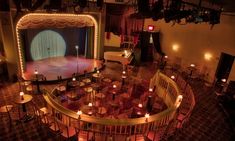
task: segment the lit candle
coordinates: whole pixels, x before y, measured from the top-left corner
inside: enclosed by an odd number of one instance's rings
[[[23,98],[24,95],[24,92],[20,92],[21,101],[22,100],[24,100],[24,96]]]
[[[36,69],[34,73],[37,75],[38,73],[38,71]]]
[[[76,81],[76,78],[74,77],[73,76],[72,81]]]
[[[127,73],[125,72],[124,70],[122,73],[123,75]]]
[[[166,55],[163,57],[166,59],[169,57]]]
[[[140,103],[139,102],[138,107],[142,108],[144,106]]]
[[[173,76],[172,74],[171,79],[173,79],[174,81],[175,77],[174,74]]]
[[[114,83],[113,88],[115,89],[117,87]]]
[[[88,104],[89,107],[92,107],[92,103],[90,101]]]
[[[145,115],[146,121],[147,123],[150,115],[147,113]]]
[[[220,80],[225,83],[226,81],[226,79],[224,78]]]
[[[81,110],[78,110],[77,113],[79,119],[80,119],[82,112]]]
[[[127,50],[124,50],[124,53],[126,57],[127,55]]]
[[[190,64],[191,67],[195,67],[195,64]]]
[[[100,73],[98,69],[97,72],[98,75]]]
[[[153,92],[153,89],[151,88],[149,88],[149,92]]]

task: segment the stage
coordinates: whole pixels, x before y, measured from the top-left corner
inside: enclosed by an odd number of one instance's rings
[[[68,79],[71,78],[74,73],[77,73],[77,69],[78,71],[79,76],[80,75],[84,74],[85,69],[89,74],[89,72],[93,72],[95,68],[99,68],[98,69],[102,68],[102,61],[93,59],[87,59],[82,57],[78,57],[78,59],[74,56],[64,56],[62,57],[53,57],[36,61],[30,62],[26,62],[26,71],[22,74],[23,79],[28,80],[33,80],[35,77],[35,70],[39,71],[38,72],[38,75],[43,75],[46,79],[46,81],[56,81],[58,80],[58,76],[61,76],[63,80],[64,79]]]

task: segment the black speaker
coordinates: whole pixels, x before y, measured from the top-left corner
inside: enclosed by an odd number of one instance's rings
[[[97,0],[97,7],[102,7],[103,5],[104,0]]]
[[[221,79],[228,79],[230,73],[234,60],[234,56],[224,53],[221,53],[219,62],[217,68],[215,75],[218,81],[221,81]]]
[[[149,6],[149,0],[138,0],[138,12],[141,13],[147,13],[151,10],[148,9],[150,9]]]

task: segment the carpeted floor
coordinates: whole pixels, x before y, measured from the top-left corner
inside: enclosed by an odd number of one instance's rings
[[[222,108],[218,104],[216,97],[212,88],[204,86],[203,82],[196,80],[189,82],[193,89],[195,95],[196,101],[196,105],[190,118],[188,123],[180,130],[179,130],[171,137],[167,140],[178,141],[235,141],[235,133],[230,123],[230,121],[225,115]],[[58,137],[49,132],[46,128],[38,126],[38,125],[35,119],[27,122],[20,123],[14,122],[10,127],[9,121],[7,116],[1,113],[0,128],[0,141],[25,141],[58,140]],[[14,114],[17,113],[18,107],[14,102],[15,95],[19,94],[19,83],[5,83],[3,87],[0,88],[0,106],[7,104],[11,104],[14,106],[13,110],[13,118],[17,118],[19,116]],[[132,77],[137,77],[149,80],[154,73],[155,69],[151,64],[146,64],[135,69],[135,75]],[[103,73],[107,75],[112,75],[121,74],[121,71],[116,71],[123,67],[119,64],[110,62],[104,69]],[[42,95],[38,95],[32,94],[34,102],[39,106],[43,106],[44,102]],[[51,89],[55,85],[44,85],[43,88]],[[33,109],[29,106],[27,106],[27,110],[31,113]]]

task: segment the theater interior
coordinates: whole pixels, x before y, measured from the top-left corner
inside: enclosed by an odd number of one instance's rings
[[[235,141],[235,135],[235,30],[235,1],[231,0],[0,0],[0,137],[1,141],[38,141],[47,140],[52,141],[56,140],[87,141],[190,141]]]

